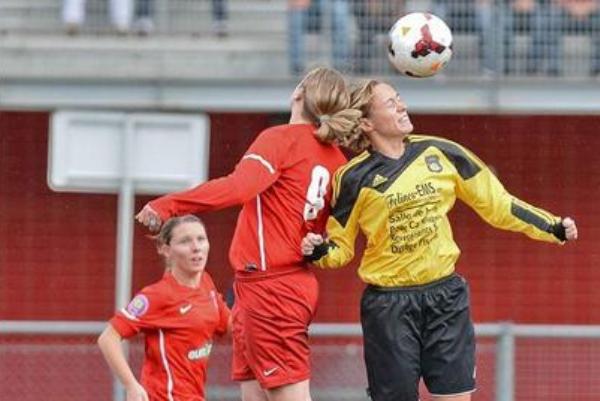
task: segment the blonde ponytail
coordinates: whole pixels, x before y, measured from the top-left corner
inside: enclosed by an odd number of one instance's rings
[[[360,115],[359,120],[363,117],[368,117],[373,97],[374,88],[383,82],[372,79],[359,82],[353,85],[350,91],[350,107],[354,110],[358,111]],[[354,127],[351,133],[347,135],[345,146],[356,152],[361,152],[367,149],[371,146],[369,138],[362,130],[358,122]]]
[[[331,68],[318,68],[311,71],[306,75],[301,84],[304,89],[304,104],[303,115],[317,126],[315,134],[318,139],[324,142],[345,145],[353,135],[361,116],[361,112],[350,108],[350,95],[349,90],[342,74]]]
[[[335,113],[322,122],[321,123],[316,132],[316,136],[323,142],[334,143],[353,149],[351,145],[354,141],[355,132],[357,129],[362,113],[358,110],[350,108],[346,108]]]

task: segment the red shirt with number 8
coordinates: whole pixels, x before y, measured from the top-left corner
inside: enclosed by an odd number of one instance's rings
[[[243,203],[230,249],[230,261],[237,275],[245,272],[266,276],[294,270],[304,265],[300,247],[301,240],[309,232],[323,232],[330,208],[331,190],[330,180],[337,168],[346,162],[344,155],[336,146],[321,142],[315,136],[315,126],[308,124],[286,124],[267,129],[260,134],[249,148],[230,175],[202,184],[190,190],[165,196],[150,202],[151,207],[158,212],[163,221],[172,216],[221,209]]]

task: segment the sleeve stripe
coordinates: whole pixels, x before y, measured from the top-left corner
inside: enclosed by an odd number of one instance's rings
[[[517,198],[513,197],[512,202],[513,203],[527,210],[528,210],[544,219],[551,225],[556,222],[556,218],[550,213],[542,209],[537,208],[530,205],[522,201]]]
[[[271,164],[261,156],[256,154],[248,154],[244,156],[243,155],[242,160],[249,159],[255,160],[259,161],[262,165],[266,167],[268,171],[272,174],[275,174],[275,170]]]
[[[516,217],[528,224],[530,224],[534,226],[542,231],[552,233],[552,224],[537,214],[533,211],[525,208],[513,202],[511,206],[511,213]]]
[[[262,206],[261,201],[260,194],[256,196],[257,212],[257,232],[259,243],[260,260],[261,266],[261,271],[265,271],[267,267],[266,266],[266,260],[265,243],[263,227]]]
[[[553,223],[555,222],[555,218],[548,212],[544,210],[538,209],[538,212],[542,215],[549,221]]]

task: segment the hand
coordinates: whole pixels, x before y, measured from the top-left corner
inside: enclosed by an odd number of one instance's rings
[[[567,240],[569,241],[576,240],[578,237],[578,231],[574,220],[569,217],[567,217],[562,220],[562,224],[565,229],[565,235]]]
[[[149,204],[146,204],[140,212],[135,216],[136,220],[142,224],[147,227],[152,231],[155,232],[159,230],[162,224],[161,219],[159,215],[155,210],[151,208]]]
[[[323,244],[323,238],[321,235],[312,233],[309,232],[302,240],[301,245],[302,254],[306,256],[312,255],[314,250],[315,246]]]
[[[147,393],[140,383],[136,382],[126,387],[126,401],[149,401],[149,397],[148,397]]]

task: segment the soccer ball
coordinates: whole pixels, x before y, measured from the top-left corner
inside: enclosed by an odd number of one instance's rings
[[[391,63],[399,72],[411,77],[428,77],[436,74],[446,66],[452,57],[452,32],[443,20],[429,13],[415,12],[401,17],[392,27],[389,32],[388,56]]]

